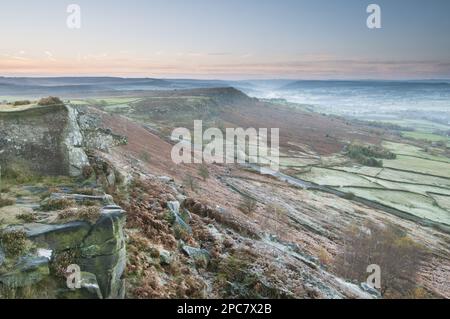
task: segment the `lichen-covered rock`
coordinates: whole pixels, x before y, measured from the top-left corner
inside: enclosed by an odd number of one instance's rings
[[[72,200],[79,204],[83,205],[84,204],[88,202],[97,202],[102,205],[109,206],[113,206],[115,205],[111,195],[107,195],[107,194],[100,196],[85,195],[77,194],[54,193],[50,195],[50,197],[43,201],[43,203],[50,200]]]
[[[85,112],[85,107],[84,109],[78,108],[78,122],[82,133],[84,138],[83,141],[83,146],[88,149],[95,149],[104,152],[109,153],[110,149],[113,147],[121,145],[125,145],[129,142],[126,137],[115,134],[108,128],[103,128],[100,118],[93,112]]]
[[[83,136],[78,125],[77,116],[78,118],[78,112],[73,107],[67,106],[68,115],[68,119],[66,129],[65,138],[62,146],[66,148],[69,164],[69,174],[72,176],[78,176],[82,174],[83,167],[88,166],[89,162],[88,158],[83,148]]]
[[[180,203],[177,201],[171,201],[167,203],[167,204],[169,211],[172,216],[171,217],[174,223],[173,225],[179,227],[185,231],[189,233],[192,233],[192,229],[181,215],[180,212]],[[190,216],[190,213],[187,213],[186,216]]]
[[[376,289],[370,286],[366,283],[361,283],[360,287],[363,291],[367,293],[374,298],[381,298],[381,292]]]
[[[82,247],[82,253],[84,257],[102,256],[116,253],[124,247],[125,243],[124,232],[123,233],[124,224],[123,211],[119,210],[114,211],[104,211],[99,219],[88,235],[84,239]]]
[[[68,175],[70,164],[66,148],[63,144],[65,137],[68,132],[67,128],[68,122],[68,112],[64,105],[56,105],[44,107],[35,107],[19,111],[9,112],[0,112],[0,163],[2,169],[11,168],[24,169],[44,175]]]
[[[101,217],[84,240],[81,249],[81,256],[80,265],[82,269],[96,275],[103,296],[107,298],[119,298],[123,297],[123,283],[121,278],[126,266],[126,250],[124,230],[125,224],[125,214],[123,210],[119,209],[107,209],[102,212]]]
[[[25,225],[25,229],[29,238],[40,247],[47,248],[56,251],[63,251],[81,247],[85,238],[91,230],[91,227],[88,222],[78,221],[76,222],[71,222],[66,224],[60,225],[33,224]]]
[[[85,289],[91,294],[95,296],[99,299],[103,298],[97,279],[95,275],[91,273],[86,272],[82,272],[81,275],[81,281],[80,283],[81,289]]]
[[[210,255],[208,251],[204,249],[197,248],[188,246],[183,244],[181,249],[183,253],[184,253],[195,261],[198,262],[203,262],[205,265],[209,263],[210,259]]]
[[[124,298],[125,294],[124,283],[122,279],[126,264],[126,250],[124,230],[125,224],[125,213],[119,206],[111,205],[103,208],[98,220],[91,223],[84,221],[78,221],[61,224],[42,224],[38,223],[12,226],[6,229],[23,232],[35,248],[32,253],[27,252],[13,260],[7,260],[0,245],[1,264],[9,264],[8,269],[0,270],[0,288],[5,291],[12,292],[13,297],[17,295],[19,288],[36,289],[36,295],[30,296],[39,298],[43,296],[35,286],[40,285],[44,286],[45,295],[60,298]],[[71,290],[67,286],[64,274],[68,265],[78,265],[82,273],[80,289]]]
[[[160,250],[159,251],[160,264],[162,265],[169,265],[172,263],[173,259],[172,255],[167,250],[162,249]]]
[[[81,272],[80,277],[79,288],[75,289],[70,289],[66,287],[66,288],[58,290],[58,295],[56,296],[60,299],[103,299],[103,297],[96,277],[94,274],[86,272]]]
[[[80,261],[80,265],[81,269],[94,273],[97,277],[98,282],[100,286],[100,289],[104,297],[110,299],[117,299],[125,297],[123,287],[124,283],[121,277],[124,271],[126,264],[126,249],[124,248],[113,254],[102,256],[97,256],[90,258],[82,258]]]

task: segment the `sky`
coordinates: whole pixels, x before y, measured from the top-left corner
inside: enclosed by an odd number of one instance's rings
[[[174,0],[38,0],[2,0],[0,7],[0,76],[103,76],[226,79],[445,79],[450,79],[450,1],[446,0]],[[366,10],[370,3],[377,3],[381,9],[381,29],[368,29],[366,22],[369,15]],[[81,29],[67,28],[67,6],[77,3],[81,9]]]

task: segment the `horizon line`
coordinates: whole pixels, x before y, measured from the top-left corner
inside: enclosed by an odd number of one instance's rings
[[[140,77],[124,76],[102,75],[7,75],[9,76],[0,75],[0,79],[48,79],[71,78],[89,78],[93,79],[98,78],[105,78],[116,79],[133,80],[139,79],[146,80],[180,80],[203,81],[229,81],[234,82],[257,81],[356,81],[389,82],[428,81],[450,81],[450,78],[399,78],[395,79],[385,78],[344,78],[346,77],[338,78],[285,78],[281,77],[265,78],[248,78],[236,79],[216,78],[176,77],[154,77],[148,76]]]

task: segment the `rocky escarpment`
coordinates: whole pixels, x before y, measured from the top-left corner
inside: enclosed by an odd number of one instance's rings
[[[0,111],[0,164],[4,169],[10,166],[20,167],[42,175],[64,175],[77,176],[81,175],[83,168],[89,165],[89,161],[85,151],[86,149],[108,152],[111,147],[128,143],[126,137],[116,135],[108,129],[102,128],[99,120],[94,113],[90,113],[72,106],[60,104],[62,105],[36,106],[13,111]]]
[[[94,114],[89,115],[73,107],[60,104],[49,106],[31,106],[20,110],[0,112],[0,162],[3,174],[0,184],[0,298],[125,298],[123,275],[126,265],[126,249],[124,232],[126,216],[125,210],[115,204],[111,196],[105,194],[106,189],[111,191],[118,187],[120,177],[109,163],[102,159],[101,152],[108,152],[110,147],[127,142],[124,137],[117,136],[101,127]]]

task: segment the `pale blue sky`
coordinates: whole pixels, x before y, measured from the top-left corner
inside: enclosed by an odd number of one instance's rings
[[[70,1],[52,0],[15,0],[2,2],[0,9],[0,75],[104,75],[217,78],[450,78],[450,0],[212,0],[74,0]],[[369,30],[366,26],[366,6],[371,3],[378,3],[382,9],[382,30]],[[72,31],[66,27],[66,7],[74,2],[81,6],[82,29]]]

